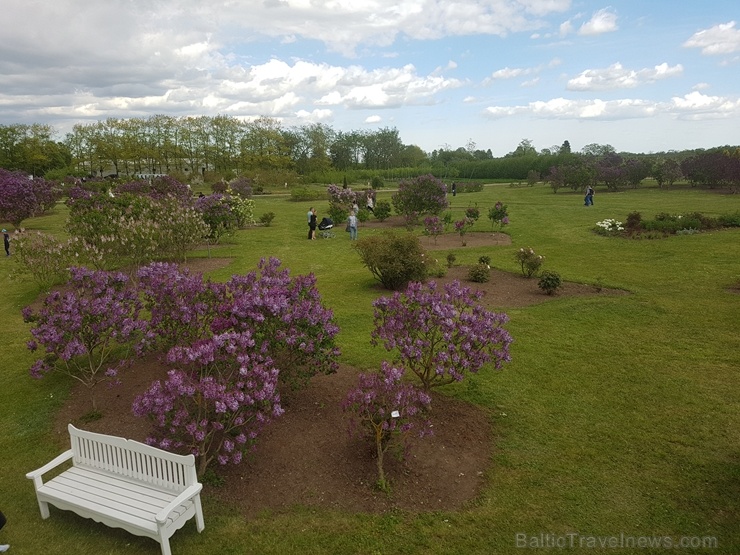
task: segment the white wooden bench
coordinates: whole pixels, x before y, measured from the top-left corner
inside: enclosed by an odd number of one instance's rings
[[[195,516],[197,529],[200,533],[205,528],[200,498],[201,485],[197,480],[193,455],[177,455],[132,440],[79,430],[70,424],[68,428],[71,441],[70,449],[39,469],[25,475],[33,480],[42,518],[49,518],[49,503],[61,509],[70,510],[82,516],[110,526],[122,528],[133,534],[152,538],[160,543],[162,555],[171,555],[169,538],[191,518]],[[44,484],[43,475],[71,459],[73,465]]]

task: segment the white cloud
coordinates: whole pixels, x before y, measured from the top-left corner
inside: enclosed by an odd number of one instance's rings
[[[366,123],[371,124],[378,123],[382,121],[381,117],[377,115],[367,117],[364,121]]]
[[[579,35],[597,35],[618,30],[617,21],[617,14],[608,8],[604,8],[596,12],[589,21],[582,24],[578,32]]]
[[[639,118],[648,118],[663,114],[680,119],[699,120],[740,117],[740,98],[709,96],[695,91],[680,97],[673,97],[669,102],[659,102],[640,99],[622,99],[605,101],[600,99],[578,100],[559,98],[543,101],[534,101],[525,105],[509,106],[492,106],[485,109],[483,113],[487,118],[498,119],[520,115],[524,115],[544,119],[577,120],[601,120],[608,121]]]
[[[731,99],[727,97],[713,96],[704,95],[696,90],[681,97],[673,97],[670,104],[671,111],[680,117],[687,119],[697,120],[704,119],[715,119],[729,117],[736,117],[740,116],[740,98]]]
[[[708,29],[702,30],[697,32],[688,39],[683,45],[684,47],[695,48],[700,48],[702,53],[706,55],[717,55],[730,54],[736,52],[740,52],[740,30],[735,28],[735,21],[730,21],[729,23],[716,25]]]
[[[577,91],[600,91],[624,88],[633,88],[646,83],[652,83],[658,80],[678,76],[684,72],[681,63],[670,67],[666,62],[650,68],[646,68],[639,70],[630,70],[625,68],[618,62],[606,68],[586,70],[576,77],[568,81],[566,89]]]

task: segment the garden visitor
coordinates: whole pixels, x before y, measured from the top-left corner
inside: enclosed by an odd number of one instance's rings
[[[4,238],[4,246],[6,254],[6,256],[10,256],[10,237],[6,229],[2,229],[2,231]]]
[[[312,239],[311,223],[311,219],[313,214],[314,208],[312,207],[308,210],[307,215],[307,224],[309,227],[308,235],[308,239]]]
[[[456,193],[457,187],[456,182],[453,182],[451,188],[453,197],[457,196],[456,195]]]
[[[594,189],[589,185],[586,190],[585,199],[584,198],[585,206],[591,206],[593,205],[593,201]]]
[[[316,237],[317,217],[315,208],[312,207],[310,212],[309,227],[309,239],[314,240]]]
[[[367,209],[372,213],[374,213],[374,202],[371,191],[370,193],[369,191],[367,195],[366,205]]]
[[[0,529],[2,529],[7,521],[6,518],[2,512],[0,510]],[[0,552],[7,552],[10,546],[7,544],[0,544]]]
[[[355,212],[354,211],[349,214],[347,225],[347,229],[350,234],[350,240],[357,240],[357,232],[358,220]]]

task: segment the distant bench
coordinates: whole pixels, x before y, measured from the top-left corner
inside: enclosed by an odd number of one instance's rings
[[[71,443],[70,449],[39,469],[28,473],[26,477],[33,480],[42,518],[49,518],[49,503],[61,509],[68,510],[112,527],[122,528],[135,535],[150,537],[161,544],[162,555],[171,555],[169,538],[194,515],[199,533],[205,528],[200,498],[201,485],[197,480],[193,455],[177,455],[132,440],[79,430],[70,423],[68,427]],[[72,466],[44,484],[41,476],[72,458]]]

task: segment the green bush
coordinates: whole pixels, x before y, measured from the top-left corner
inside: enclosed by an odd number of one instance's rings
[[[368,221],[370,217],[370,211],[364,208],[360,208],[356,215],[358,221],[362,223]]]
[[[556,272],[548,270],[544,270],[541,275],[538,284],[539,288],[549,295],[553,295],[556,291],[556,290],[562,286],[561,276]]]
[[[446,258],[447,262],[448,268],[452,268],[453,267],[456,260],[456,255],[453,253],[449,253]]]
[[[479,257],[478,261],[479,263],[480,264],[484,264],[490,266],[491,259],[490,256],[484,256],[486,255]]]
[[[353,246],[359,253],[363,263],[386,289],[393,290],[402,290],[410,281],[424,281],[427,276],[427,267],[425,263],[425,253],[418,237],[410,233],[398,234],[392,232],[381,235],[376,235],[360,239]]]
[[[374,209],[374,216],[381,222],[388,218],[391,214],[391,206],[390,202],[386,201],[378,201]]]
[[[739,211],[732,214],[728,214],[719,216],[717,220],[720,225],[726,227],[740,227],[740,211]]]
[[[275,212],[268,212],[264,214],[260,217],[260,221],[264,226],[268,227],[272,224],[271,223],[275,216]]]
[[[489,281],[490,277],[490,268],[488,264],[479,263],[478,264],[471,266],[468,273],[468,279],[473,282],[480,283],[484,283]]]
[[[326,198],[326,192],[321,190],[313,189],[305,187],[298,187],[291,190],[290,197],[292,201],[308,201],[321,200]]]
[[[375,189],[379,189],[385,187],[385,183],[383,179],[379,176],[373,176],[371,182],[371,188],[375,190]]]

